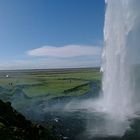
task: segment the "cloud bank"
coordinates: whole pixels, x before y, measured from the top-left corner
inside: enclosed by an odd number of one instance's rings
[[[9,70],[10,69],[45,69],[64,68],[76,68],[91,67],[95,67],[100,66],[101,56],[101,52],[102,48],[97,46],[93,46],[75,45],[65,45],[67,46],[59,47],[49,46],[45,46],[38,48],[26,51],[26,55],[24,59],[20,59],[20,58],[15,60],[3,61],[0,62],[0,70],[4,70],[5,69]]]
[[[101,47],[93,46],[76,45],[65,45],[67,46],[60,47],[48,46],[44,46],[36,49],[30,50],[27,52],[28,55],[33,56],[39,56],[37,57],[43,56],[56,57],[60,57],[64,58],[69,57],[87,56],[96,56],[100,55],[101,51]]]

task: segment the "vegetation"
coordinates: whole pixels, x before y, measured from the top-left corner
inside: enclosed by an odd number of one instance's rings
[[[60,100],[64,103],[66,102],[62,100],[68,97],[79,97],[88,93],[95,93],[96,88],[100,89],[99,88],[101,76],[99,69],[63,69],[59,70],[35,70],[13,71],[0,71],[0,98],[4,101],[11,101],[13,107],[24,114],[27,117],[35,121],[34,116],[39,116],[41,112],[39,111],[42,104],[48,100],[47,105],[50,106],[56,102]],[[62,125],[56,126],[56,121],[48,123],[46,127],[42,127],[42,126],[25,119],[25,117],[20,114],[12,108],[10,103],[5,103],[0,100],[0,139],[11,140],[56,140],[63,139],[63,135],[61,134],[61,130],[59,127]],[[47,121],[50,122],[51,118]],[[32,109],[32,107],[37,109]],[[54,126],[53,122],[55,122]],[[77,132],[78,134],[78,129]]]
[[[99,69],[62,69],[60,70],[38,70],[18,71],[1,71],[0,74],[0,88],[1,94],[4,94],[3,98],[7,98],[11,95],[13,95],[17,89],[21,89],[24,94],[30,98],[37,97],[48,96],[46,97],[51,98],[61,96],[77,96],[82,95],[90,91],[91,89],[90,83],[95,82],[99,82],[101,78],[101,73],[100,75]]]

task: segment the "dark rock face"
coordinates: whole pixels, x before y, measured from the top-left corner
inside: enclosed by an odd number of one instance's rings
[[[12,108],[10,103],[9,102],[5,103],[4,102],[0,100],[0,139],[3,140],[61,140],[61,138],[59,137],[54,136],[52,132],[49,129],[45,128],[38,124],[33,123],[25,118],[24,116],[19,113],[14,109]]]

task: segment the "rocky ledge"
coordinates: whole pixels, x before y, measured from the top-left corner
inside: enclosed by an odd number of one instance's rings
[[[19,113],[14,109],[11,107],[11,103],[9,102],[6,103],[0,100],[0,139],[3,140],[61,140],[61,138],[59,137],[54,136],[51,130],[48,129],[43,127],[40,125],[32,122],[26,119],[23,115]]]

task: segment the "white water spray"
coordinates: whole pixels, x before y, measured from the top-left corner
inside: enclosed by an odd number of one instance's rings
[[[138,54],[140,51],[140,1],[138,0],[106,0],[106,5],[107,5],[105,18],[104,37],[105,45],[102,56],[103,64],[102,63],[103,76],[102,85],[103,97],[103,101],[102,103],[104,111],[114,116],[118,117],[122,119],[134,113],[134,104],[135,93],[134,84],[135,82],[133,70],[134,65],[140,60],[139,58],[140,58]]]
[[[106,0],[106,12],[105,16],[104,37],[104,47],[102,55],[102,64],[101,71],[103,71],[102,88],[102,94],[100,100],[93,101],[92,106],[97,112],[97,113],[101,113],[102,121],[92,122],[94,124],[88,123],[87,130],[92,137],[96,136],[122,136],[125,134],[126,130],[130,128],[130,118],[132,119],[136,116],[135,114],[140,111],[140,89],[138,84],[140,81],[140,69],[135,73],[135,67],[139,65],[140,67],[140,7],[140,0]],[[88,104],[90,108],[90,104],[88,103]]]
[[[140,67],[140,6],[140,0],[106,0],[106,12],[105,17],[104,38],[105,44],[102,55],[102,64],[101,71],[103,71],[102,88],[102,94],[101,98],[92,100],[84,101],[80,103],[79,102],[75,104],[75,102],[68,105],[67,108],[71,109],[76,107],[81,109],[84,108],[93,114],[93,122],[90,118],[87,124],[87,136],[92,137],[96,137],[121,136],[125,134],[126,130],[130,128],[130,122],[131,124],[130,118],[132,119],[136,116],[135,114],[140,111],[140,87],[138,83],[140,82],[140,69],[135,72],[135,67],[139,65]]]

